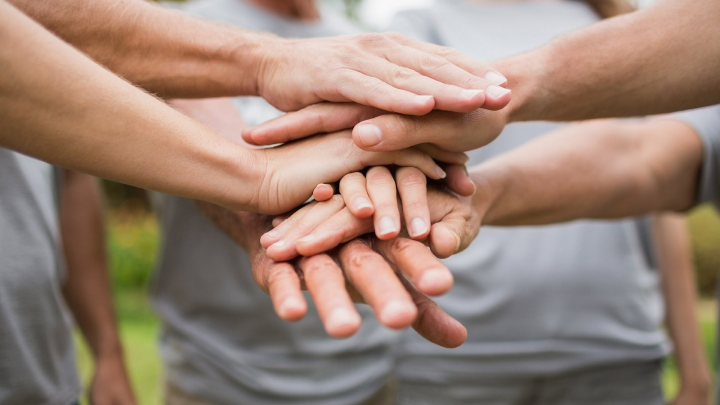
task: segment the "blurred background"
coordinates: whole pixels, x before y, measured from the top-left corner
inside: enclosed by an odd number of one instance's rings
[[[159,244],[157,219],[152,211],[145,191],[109,181],[103,181],[107,207],[106,218],[109,231],[108,239],[114,296],[126,358],[135,392],[141,405],[160,405],[161,391],[161,365],[157,350],[158,322],[149,305],[146,291],[151,278]],[[697,306],[706,352],[714,370],[718,370],[715,358],[716,302],[714,298],[720,265],[720,219],[712,206],[702,206],[687,214],[687,220],[692,233],[692,243],[698,290],[701,297]],[[407,8],[416,8],[431,5],[435,0],[323,0],[326,5],[340,9],[359,24],[369,29],[385,25],[395,12]],[[92,367],[89,352],[77,333],[78,353],[83,379],[87,387]],[[666,395],[671,398],[677,390],[678,380],[672,360],[668,360],[664,381]],[[641,7],[649,1],[639,1]]]

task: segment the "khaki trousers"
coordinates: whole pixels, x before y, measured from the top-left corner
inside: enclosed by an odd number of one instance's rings
[[[164,405],[217,405],[217,404],[196,398],[186,393],[176,386],[168,381],[165,382]],[[372,396],[364,401],[353,405],[396,405],[397,391],[397,382],[393,379]],[[254,405],[252,404],[242,404],[238,403],[237,405]]]

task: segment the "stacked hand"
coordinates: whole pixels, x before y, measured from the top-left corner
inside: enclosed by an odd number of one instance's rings
[[[371,82],[380,97],[360,99],[351,92],[318,95],[318,100],[359,102],[315,104],[241,133],[247,144],[285,144],[278,147],[254,152],[264,173],[254,203],[262,213],[277,214],[295,208],[313,194],[316,200],[289,214],[274,218],[253,214],[235,212],[246,232],[236,238],[251,254],[256,283],[271,296],[277,314],[284,320],[299,320],[308,309],[301,290],[308,288],[327,332],[334,337],[348,337],[357,331],[361,321],[353,302],[368,303],[382,324],[395,330],[412,326],[428,340],[449,348],[461,344],[467,335],[465,329],[428,298],[446,293],[454,281],[448,269],[438,260],[464,249],[479,232],[480,216],[469,203],[476,190],[463,165],[467,159],[463,152],[492,142],[507,121],[508,113],[487,111],[504,107],[509,101],[509,91],[499,86],[506,81],[490,69],[459,54],[437,47],[417,43],[398,36],[371,36],[358,42],[356,52],[383,52],[384,62],[397,62],[417,69],[415,73],[389,66],[385,84],[377,83],[378,71],[361,72],[338,68],[350,83]],[[434,104],[418,108],[420,88],[432,89]],[[457,102],[469,93],[460,84],[482,85],[485,91],[473,94],[472,101]],[[418,53],[412,59],[400,55],[409,48],[447,56],[447,60]],[[299,108],[303,105],[284,105],[280,100],[297,100],[296,95],[278,99],[262,94],[281,109]],[[404,48],[396,54],[379,49],[375,42]],[[469,72],[479,72],[497,83],[489,86]],[[201,117],[204,122],[222,133],[212,118]],[[447,78],[442,84],[428,78]],[[431,111],[435,107],[452,111]]]

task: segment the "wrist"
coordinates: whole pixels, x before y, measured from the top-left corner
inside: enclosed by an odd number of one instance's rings
[[[497,221],[498,213],[496,207],[498,206],[497,202],[500,198],[503,192],[504,184],[502,180],[503,176],[500,169],[486,170],[482,164],[470,169],[469,174],[476,187],[476,192],[472,198],[472,205],[474,210],[481,220],[481,225],[491,225]]]
[[[546,119],[546,107],[549,102],[550,94],[546,89],[550,74],[552,58],[549,56],[552,52],[550,44],[540,49],[494,62],[493,66],[508,79],[507,87],[512,90],[512,98],[510,103],[502,110],[506,110],[508,123],[513,122],[541,120]]]
[[[231,58],[234,64],[239,67],[238,73],[243,76],[243,80],[240,90],[242,95],[257,96],[262,96],[262,90],[266,81],[266,74],[268,70],[274,63],[272,58],[278,55],[273,50],[277,44],[286,40],[269,33],[265,33],[245,31],[240,31],[236,36],[235,42],[240,44],[232,47]]]
[[[235,211],[243,211],[256,212],[260,210],[259,191],[266,173],[267,167],[265,156],[262,150],[252,150],[232,144],[232,148],[225,148],[221,153],[218,163],[218,172],[227,174],[223,177],[229,180],[227,184],[218,186],[217,190],[220,194],[214,199],[209,201]]]
[[[260,96],[261,93],[263,74],[269,61],[269,55],[268,48],[272,48],[272,44],[282,39],[272,34],[241,30],[234,28],[232,38],[227,44],[226,58],[233,67],[235,77],[230,80],[239,80],[233,95]]]

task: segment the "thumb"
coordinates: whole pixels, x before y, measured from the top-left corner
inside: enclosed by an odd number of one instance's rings
[[[285,143],[320,133],[328,133],[350,128],[362,121],[383,114],[382,110],[372,107],[351,103],[318,103],[297,111],[289,113],[256,126],[243,129],[242,136],[246,142],[256,145],[268,145]]]
[[[466,218],[459,216],[447,216],[438,223],[432,225],[428,238],[431,251],[439,258],[446,258],[467,248],[477,235],[479,228],[474,230],[470,227]]]

